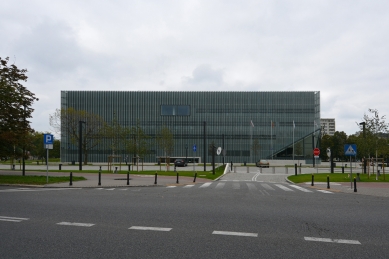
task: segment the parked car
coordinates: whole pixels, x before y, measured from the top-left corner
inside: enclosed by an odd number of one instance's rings
[[[186,167],[187,165],[187,161],[186,163],[185,159],[176,159],[174,163],[175,166],[179,166]]]
[[[265,168],[269,168],[269,164],[268,160],[260,159],[260,160],[256,162],[256,166],[258,167]]]

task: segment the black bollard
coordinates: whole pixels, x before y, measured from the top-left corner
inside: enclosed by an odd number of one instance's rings
[[[295,164],[295,176],[297,176],[297,164]]]
[[[342,166],[342,175],[344,172],[344,166]]]
[[[157,184],[157,173],[155,173],[155,180],[154,184]]]
[[[59,164],[59,170],[61,170],[62,164]]]
[[[196,180],[197,174],[196,172],[194,178],[193,182],[197,181]]]
[[[311,186],[314,186],[314,175],[312,173],[312,177]]]
[[[131,164],[128,164],[128,171],[131,171]]]
[[[127,173],[127,185],[129,185],[129,170]]]
[[[330,182],[328,174],[327,177],[327,189],[330,189]]]
[[[176,182],[178,185],[179,181],[179,173],[177,171],[177,178]]]
[[[98,174],[98,186],[101,186],[101,169]]]
[[[354,176],[354,192],[357,192],[356,182],[356,178]]]
[[[69,186],[72,186],[72,172],[70,172],[70,181]]]

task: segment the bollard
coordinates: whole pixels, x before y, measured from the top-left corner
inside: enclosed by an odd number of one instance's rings
[[[356,182],[356,178],[354,176],[354,192],[357,192]]]
[[[116,173],[119,173],[117,171],[118,167],[115,167],[115,169],[114,173],[118,174]]]
[[[295,164],[295,176],[297,176],[297,164]]]
[[[72,186],[72,172],[70,172],[70,181],[69,186]]]
[[[15,170],[15,165],[12,165],[12,170]]]
[[[128,164],[128,171],[131,171],[131,164]]]
[[[129,185],[129,170],[127,173],[127,185]]]
[[[272,167],[272,173],[275,174],[275,167]]]
[[[330,189],[330,184],[329,177],[327,174],[327,189]]]
[[[154,184],[157,184],[157,173],[155,173],[155,180]]]
[[[178,185],[179,181],[179,173],[177,171],[177,177],[176,182]]]
[[[101,186],[101,169],[98,174],[98,186]],[[100,168],[101,168],[101,167],[100,166]]]
[[[314,186],[314,175],[312,173],[312,177],[311,186]]]
[[[193,182],[197,181],[196,180],[197,174],[196,172],[194,178]]]
[[[59,164],[59,170],[61,170],[62,164]]]
[[[342,166],[342,174],[344,174],[344,166]]]

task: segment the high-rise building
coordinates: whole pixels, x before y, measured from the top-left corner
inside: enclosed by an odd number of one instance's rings
[[[335,119],[333,118],[321,118],[320,121],[322,133],[322,135],[328,135],[333,136],[336,130],[335,125]]]
[[[312,158],[312,149],[318,145],[320,116],[320,92],[198,92],[108,91],[61,91],[61,109],[69,109],[82,110],[101,116],[107,125],[112,125],[115,121],[123,127],[139,126],[148,137],[149,150],[143,158],[145,162],[157,162],[160,157],[164,157],[164,152],[157,144],[156,139],[162,128],[167,127],[173,135],[174,141],[174,147],[170,155],[172,159],[179,157],[193,159],[198,162],[211,162],[211,143],[225,151],[215,158],[221,162],[223,158],[227,161],[253,163],[259,159],[292,159],[293,154],[302,158]],[[61,135],[61,161],[78,161],[78,144],[72,134],[64,130]],[[103,136],[98,145],[88,151],[88,161],[95,162],[105,162],[113,152],[112,140]],[[132,156],[124,146],[117,144],[115,154],[124,157]]]

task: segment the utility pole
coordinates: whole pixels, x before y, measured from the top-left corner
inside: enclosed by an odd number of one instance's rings
[[[83,121],[79,121],[79,170],[82,171],[82,123],[86,123]]]

